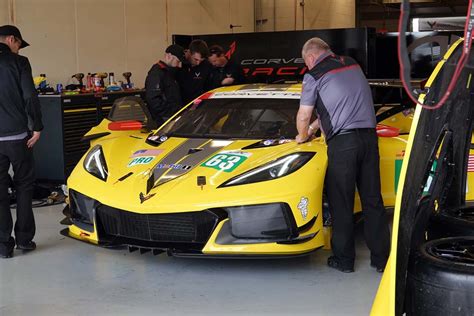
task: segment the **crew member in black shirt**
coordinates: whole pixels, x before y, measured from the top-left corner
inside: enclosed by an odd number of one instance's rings
[[[231,85],[235,85],[245,83],[245,79],[243,70],[241,66],[228,59],[222,47],[218,45],[214,45],[210,47],[210,52],[209,61],[213,67],[210,78],[210,82],[209,86],[211,90],[212,89],[223,86]]]
[[[187,51],[186,58],[186,62],[184,62],[182,68],[178,74],[178,80],[180,87],[183,101],[183,105],[187,104],[208,90],[209,90],[209,77],[212,67],[208,61],[209,51],[208,47],[205,41],[198,39],[191,42]]]

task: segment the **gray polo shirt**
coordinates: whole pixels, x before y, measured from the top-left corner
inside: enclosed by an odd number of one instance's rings
[[[359,128],[375,128],[376,124],[376,120],[371,91],[365,76],[359,65],[349,57],[342,57],[336,56],[331,52],[323,54],[318,60],[316,64],[304,77],[300,105],[316,106],[316,111],[320,122],[320,126],[327,140],[328,140],[342,131]],[[317,74],[318,66],[320,70],[324,68],[322,77]]]

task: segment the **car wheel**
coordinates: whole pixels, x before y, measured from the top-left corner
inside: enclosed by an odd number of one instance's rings
[[[427,228],[428,239],[436,239],[445,237],[466,236],[474,236],[474,207],[463,207],[463,208],[448,210],[443,210],[431,218],[429,227]]]
[[[443,238],[426,242],[411,256],[407,275],[406,308],[406,315],[474,315],[474,237],[470,236]]]

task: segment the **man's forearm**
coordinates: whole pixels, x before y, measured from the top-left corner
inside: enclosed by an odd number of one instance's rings
[[[296,119],[298,134],[301,135],[303,137],[307,137],[308,135],[308,129],[310,120],[310,116],[306,115],[306,114],[299,111],[297,115],[297,121]]]

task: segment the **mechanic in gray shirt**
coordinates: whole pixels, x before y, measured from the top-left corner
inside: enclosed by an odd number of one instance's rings
[[[353,213],[356,184],[361,200],[364,217],[364,232],[366,241],[371,253],[371,265],[379,272],[383,272],[389,255],[390,237],[388,222],[381,194],[378,141],[375,128],[376,121],[371,92],[365,76],[360,67],[352,58],[333,54],[326,42],[318,38],[312,38],[305,43],[302,50],[302,56],[309,70],[304,77],[300,106],[297,116],[298,134],[295,139],[299,144],[308,141],[320,127],[325,137],[328,147],[328,165],[326,175],[326,188],[329,206],[333,222],[333,234],[331,240],[333,255],[328,258],[328,266],[344,272],[353,272],[355,256]],[[309,123],[315,107],[318,119]]]

